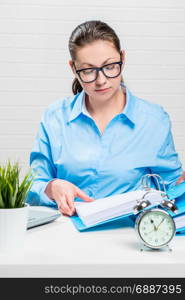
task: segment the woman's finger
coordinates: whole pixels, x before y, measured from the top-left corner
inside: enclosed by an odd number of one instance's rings
[[[75,213],[74,198],[74,194],[72,193],[68,193],[70,192],[66,193],[66,200],[69,207],[71,211],[71,215],[73,215]]]
[[[176,183],[177,184],[179,184],[185,181],[185,172],[183,172],[183,173],[178,179]]]
[[[56,200],[58,207],[58,208],[60,211],[61,212],[64,214],[69,215],[71,215],[71,210],[69,206],[68,205],[67,200],[65,196],[65,195],[63,196],[59,196],[61,197],[56,199]]]
[[[95,200],[90,197],[80,189],[77,187],[76,188],[76,195],[74,196],[77,196],[87,202],[93,202],[91,201]]]

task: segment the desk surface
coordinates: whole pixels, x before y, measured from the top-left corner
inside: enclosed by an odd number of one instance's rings
[[[97,277],[145,277],[185,277],[185,236],[176,236],[170,245],[173,252],[165,251],[140,251],[140,244],[133,228],[125,227],[118,227],[114,229],[107,228],[102,230],[83,232],[78,232],[71,221],[68,217],[61,216],[52,223],[30,229],[26,234],[25,245],[20,254],[18,253],[0,254],[0,277]]]

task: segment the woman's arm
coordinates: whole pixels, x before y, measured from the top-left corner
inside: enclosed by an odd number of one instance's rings
[[[182,165],[179,159],[177,152],[176,152],[170,126],[169,127],[169,128],[165,138],[157,154],[155,166],[151,167],[151,173],[155,173],[161,176],[164,181],[166,185],[167,189],[179,182],[180,177],[183,176],[183,172]]]
[[[30,156],[30,164],[34,174],[36,175],[34,180],[26,201],[31,205],[43,205],[55,207],[59,209],[62,214],[71,215],[75,213],[74,198],[78,197],[88,202],[92,201],[92,199],[76,186],[68,181],[57,178],[57,171],[54,163],[52,157],[52,148],[50,140],[45,125],[44,127],[44,122],[41,122],[39,128],[35,144]]]
[[[31,205],[46,205],[55,207],[56,203],[49,198],[44,191],[45,191],[47,184],[51,181],[56,178],[56,169],[53,162],[52,157],[50,144],[46,129],[43,121],[40,122],[38,133],[35,142],[34,146],[30,155],[30,165],[33,172],[34,177],[35,177],[31,188],[26,201]]]

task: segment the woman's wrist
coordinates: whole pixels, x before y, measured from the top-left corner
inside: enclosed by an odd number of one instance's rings
[[[56,200],[54,198],[54,188],[53,188],[55,183],[58,179],[57,178],[52,180],[47,184],[47,185],[44,192],[45,192],[48,197],[52,200]]]

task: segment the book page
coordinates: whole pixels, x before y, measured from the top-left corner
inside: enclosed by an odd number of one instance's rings
[[[77,213],[83,222],[87,226],[96,224],[103,221],[119,216],[133,212],[133,208],[137,203],[137,201],[141,201],[146,192],[145,190],[135,190],[137,191],[126,192],[128,193],[119,194],[99,199],[94,200],[93,202],[83,203],[83,205],[79,204],[75,205]],[[161,192],[162,191],[152,190],[147,194],[146,198],[153,204],[154,202],[158,202],[159,204],[162,199]]]
[[[177,229],[185,227],[185,215],[181,215],[181,216],[174,217],[174,221]]]

